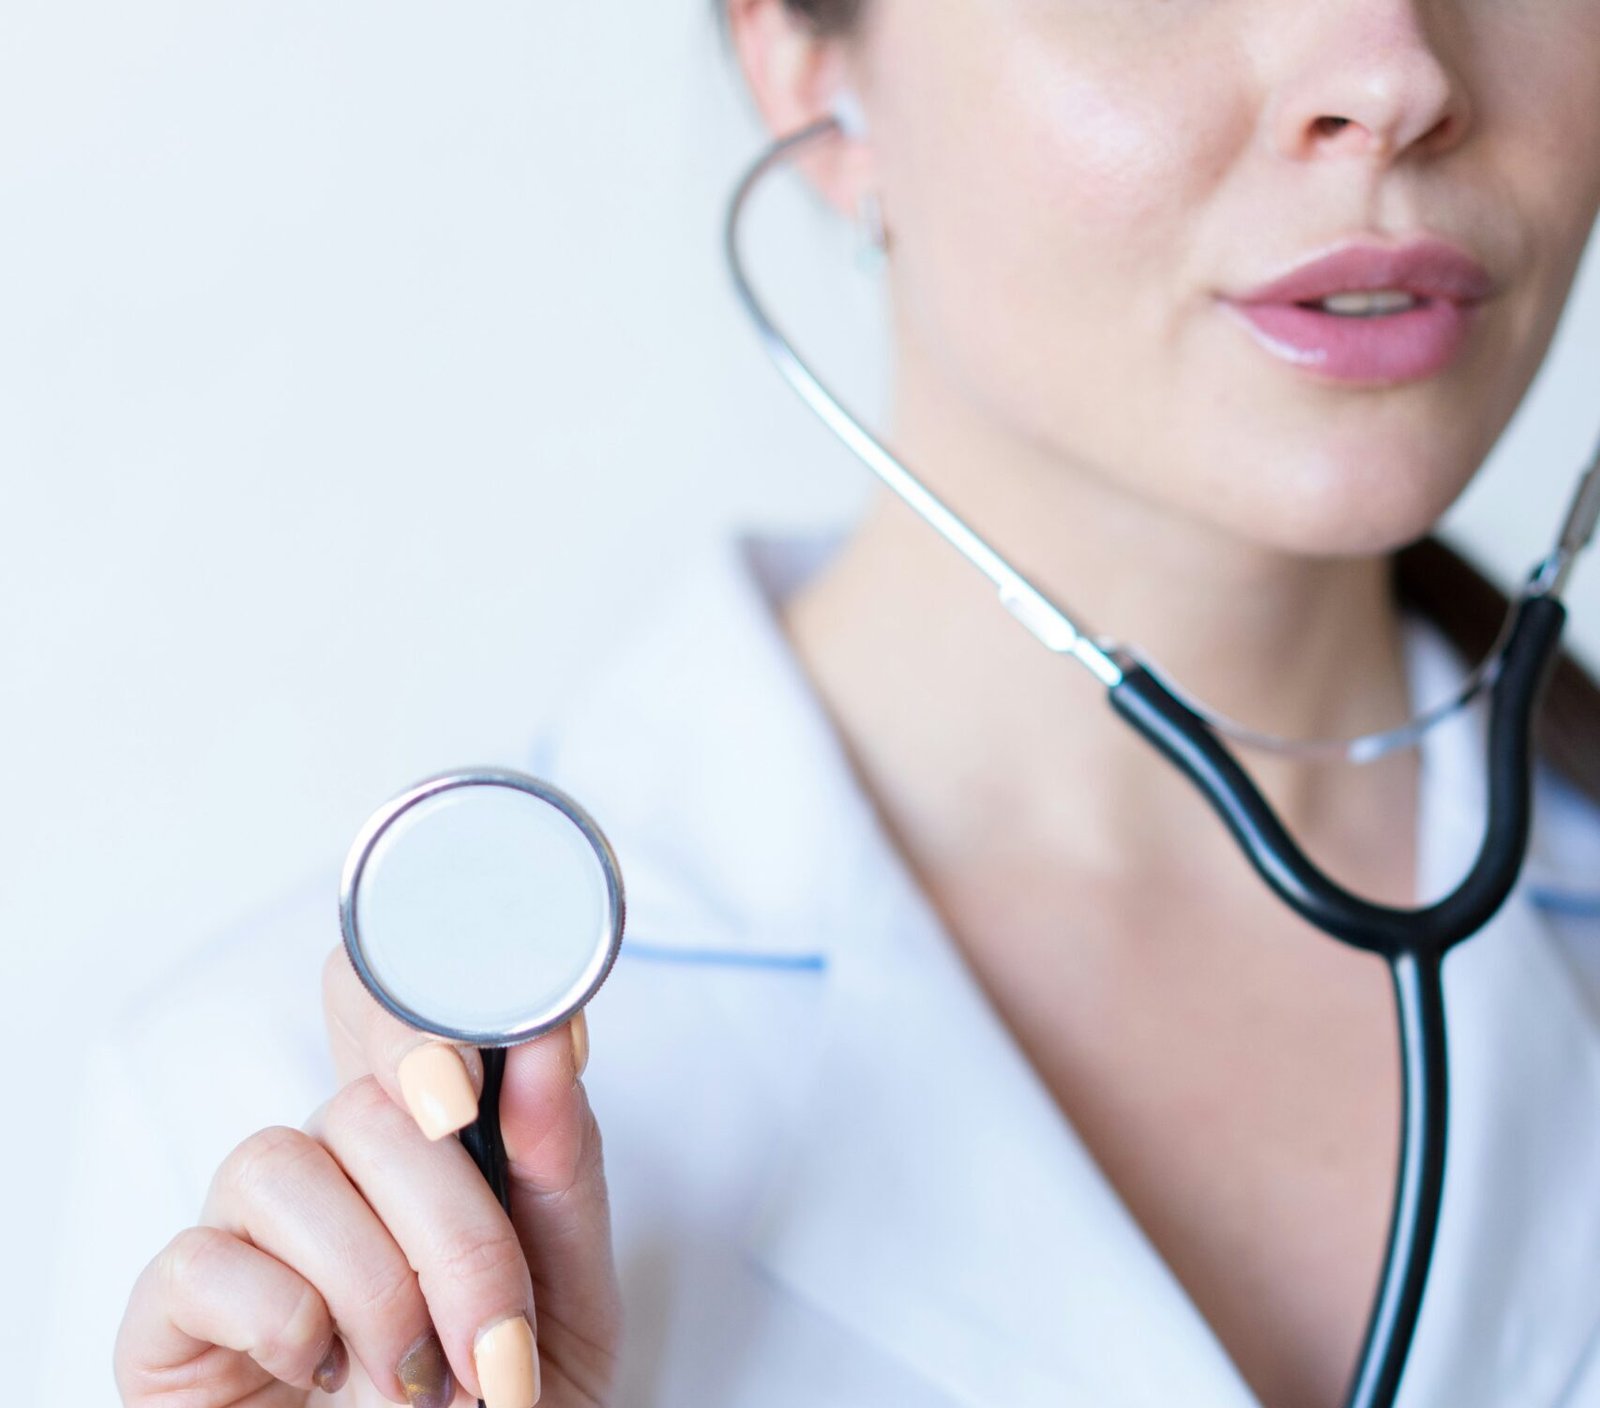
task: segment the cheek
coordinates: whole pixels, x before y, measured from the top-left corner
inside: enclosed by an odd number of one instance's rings
[[[1175,339],[1182,314],[1199,296],[1201,271],[1191,268],[1195,218],[1239,141],[1238,85],[1220,79],[1198,86],[1193,58],[1167,64],[1147,51],[1138,63],[1123,63],[1104,53],[1094,67],[1063,62],[1061,49],[1034,41],[986,51],[974,72],[983,76],[957,103],[926,91],[910,96],[919,120],[901,128],[918,147],[897,169],[904,185],[885,195],[911,226],[897,243],[896,297],[922,348],[965,393],[1024,433],[1059,441],[1060,426],[1077,425],[1073,449],[1092,456],[1115,454],[1126,418],[1109,414],[1131,381],[1156,374],[1151,354]]]
[[[1079,230],[1086,239],[1117,241],[1161,225],[1192,183],[1196,156],[1192,132],[1187,142],[1174,139],[1175,111],[1164,112],[1143,93],[1093,76],[1070,74],[1037,85],[1035,99],[1014,116],[1025,142],[1018,144],[1023,173],[1039,198],[1033,207],[1059,231]]]
[[[1485,32],[1473,78],[1476,121],[1491,138],[1496,185],[1489,196],[1518,215],[1527,247],[1522,254],[1527,273],[1566,282],[1575,269],[1600,205],[1600,3],[1595,0],[1545,0],[1536,14],[1508,6]]]

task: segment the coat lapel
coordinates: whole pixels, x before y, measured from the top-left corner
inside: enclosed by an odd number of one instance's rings
[[[1071,1404],[1246,1408],[1252,1401],[1220,1347],[1077,1139],[903,871],[884,859],[880,885],[844,942],[831,948],[824,1053],[789,1156],[767,1189],[746,1234],[746,1246],[767,1271],[940,1386],[956,1402],[1000,1408]]]
[[[881,830],[858,825],[847,909],[832,905],[826,1026],[809,1101],[743,1235],[748,1254],[768,1273],[972,1408],[1091,1404],[1106,1408],[1259,1408],[1214,1335],[1063,1118]],[[1447,960],[1453,1100],[1446,1196],[1430,1288],[1401,1399],[1403,1408],[1556,1405],[1600,1324],[1600,1037],[1526,884],[1490,926]],[[1425,743],[1420,887],[1425,895],[1452,886],[1476,850],[1482,813],[1483,727],[1480,709],[1440,727]],[[1429,702],[1458,680],[1461,666],[1428,628],[1411,631],[1413,698]],[[1549,823],[1536,827],[1529,875],[1550,878]]]

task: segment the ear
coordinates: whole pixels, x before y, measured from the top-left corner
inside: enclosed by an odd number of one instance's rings
[[[790,133],[828,115],[842,92],[861,97],[855,72],[859,60],[847,38],[817,35],[803,17],[780,0],[726,0],[729,36],[745,80],[762,119],[774,137]],[[794,157],[794,165],[832,208],[851,221],[855,218],[858,196],[873,185],[869,143],[861,136],[834,134],[816,139]]]

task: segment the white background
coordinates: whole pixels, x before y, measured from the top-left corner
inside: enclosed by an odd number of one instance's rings
[[[8,1042],[0,1288],[0,1354],[27,1377],[57,1218],[53,1167],[77,1091],[76,1039],[226,926],[339,860],[365,814],[406,782],[459,762],[519,763],[540,713],[651,600],[651,584],[726,524],[839,521],[859,503],[870,477],[796,401],[758,350],[720,263],[722,203],[762,135],[702,0],[619,4],[215,3],[10,0],[0,11],[0,725],[0,940]],[[1568,480],[1597,428],[1600,294],[1591,268],[1540,382],[1452,525],[1506,578],[1544,549]],[[847,400],[870,412],[881,404],[882,338],[871,280],[851,266],[852,237],[793,185],[764,197],[750,236],[771,301]],[[1600,572],[1587,572],[1575,588],[1576,631],[1591,658],[1600,653]]]

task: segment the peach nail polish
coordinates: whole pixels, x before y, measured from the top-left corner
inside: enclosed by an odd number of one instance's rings
[[[406,1104],[420,1128],[430,1140],[437,1140],[472,1123],[477,1117],[478,1101],[464,1063],[452,1046],[439,1042],[427,1042],[413,1049],[399,1063],[397,1074]]]
[[[539,1366],[535,1338],[527,1319],[521,1315],[497,1323],[482,1333],[476,1343],[474,1354],[484,1408],[533,1408],[540,1396]]]
[[[587,1064],[589,1055],[589,1043],[585,1011],[580,1009],[570,1021],[576,1075],[581,1076]]]

